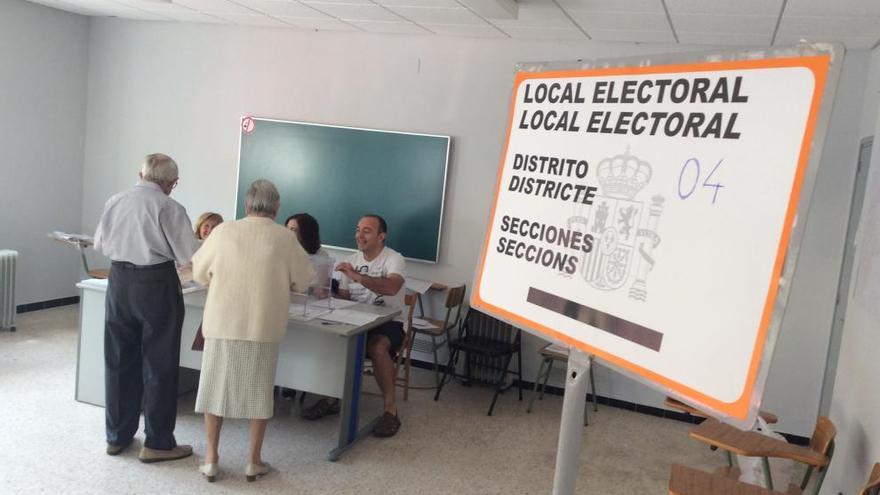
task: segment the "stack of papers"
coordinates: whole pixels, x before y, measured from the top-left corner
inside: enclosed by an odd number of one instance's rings
[[[73,244],[80,244],[84,246],[89,246],[93,244],[93,238],[84,234],[71,234],[58,231],[55,231],[47,235],[52,239],[58,241]]]
[[[344,309],[358,303],[353,301],[335,298],[329,299],[318,299],[311,297],[307,297],[303,294],[292,294],[289,309],[289,318],[300,321],[307,321],[327,314],[333,311]]]
[[[377,318],[377,315],[350,309],[336,309],[325,314],[321,315],[320,319],[335,322],[359,326],[372,322]]]

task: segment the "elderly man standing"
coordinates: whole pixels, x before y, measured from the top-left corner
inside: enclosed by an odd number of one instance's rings
[[[131,443],[138,428],[142,400],[146,437],[138,459],[147,463],[178,459],[192,455],[191,445],[177,445],[174,435],[176,419],[180,341],[184,310],[181,288],[175,265],[187,265],[198,246],[191,224],[184,207],[168,196],[178,183],[178,167],[174,160],[164,154],[152,154],[145,157],[137,184],[133,189],[116,194],[107,201],[95,233],[95,248],[112,260],[106,299],[105,342],[105,374],[107,455],[118,455]]]

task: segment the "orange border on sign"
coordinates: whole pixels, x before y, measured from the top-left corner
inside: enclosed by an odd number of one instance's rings
[[[759,369],[777,293],[778,283],[781,274],[808,161],[810,145],[815,128],[830,61],[830,55],[741,61],[707,62],[641,67],[626,67],[529,73],[521,72],[516,74],[511,100],[508,127],[496,185],[495,198],[492,208],[472,299],[472,305],[490,310],[523,327],[532,329],[601,358],[648,380],[659,384],[685,397],[689,397],[717,411],[742,420],[747,418],[753,390]],[[724,402],[614,355],[593,347],[554,330],[484,301],[480,294],[480,290],[492,227],[495,223],[497,205],[502,185],[503,168],[507,157],[517,95],[521,83],[530,79],[549,79],[560,78],[704,72],[750,69],[785,68],[802,67],[810,70],[814,77],[814,91],[783,227],[756,340],[744,388],[739,398],[732,402]]]

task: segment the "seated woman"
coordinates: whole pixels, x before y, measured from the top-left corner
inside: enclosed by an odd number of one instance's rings
[[[223,218],[220,214],[213,212],[206,212],[201,215],[198,218],[194,228],[195,236],[199,241],[203,242],[219,224],[223,223]]]
[[[313,216],[307,213],[297,213],[288,217],[284,223],[285,227],[296,234],[297,239],[305,251],[309,254],[309,258],[316,271],[316,278],[322,277],[327,278],[332,274],[333,261],[327,252],[322,247],[320,239],[320,229],[319,224]],[[296,395],[296,390],[281,387],[281,396],[286,399],[294,399]],[[313,280],[311,286],[319,286],[324,285]],[[316,294],[320,299],[330,294]]]
[[[308,213],[298,213],[288,217],[285,222],[285,226],[296,234],[301,245],[310,256],[310,260],[314,261],[323,258],[329,258],[329,254],[322,248],[320,238],[319,229],[319,225],[316,219]]]
[[[219,435],[224,418],[250,418],[250,452],[245,471],[248,482],[270,471],[261,458],[261,448],[268,420],[273,414],[273,390],[280,343],[287,330],[289,299],[289,290],[304,291],[314,275],[308,256],[290,231],[275,223],[274,219],[280,206],[280,198],[276,187],[269,181],[257,180],[249,188],[245,197],[246,218],[225,223],[215,230],[193,257],[193,274],[196,281],[208,287],[203,326],[205,341],[200,380],[195,411],[205,415],[206,443],[205,463],[199,469],[211,482],[217,476]]]
[[[310,294],[320,299],[325,298],[330,295],[329,288],[332,282],[333,260],[321,246],[318,221],[308,213],[297,213],[287,218],[284,225],[290,230],[295,232],[300,243],[309,255],[310,260],[316,272],[316,277],[312,284]]]

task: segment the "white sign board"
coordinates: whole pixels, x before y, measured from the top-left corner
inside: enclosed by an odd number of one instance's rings
[[[819,56],[544,72],[519,72],[515,79],[508,130],[489,227],[471,304],[546,337],[577,347],[721,415],[745,420],[754,404],[752,397],[793,225],[831,56]]]

